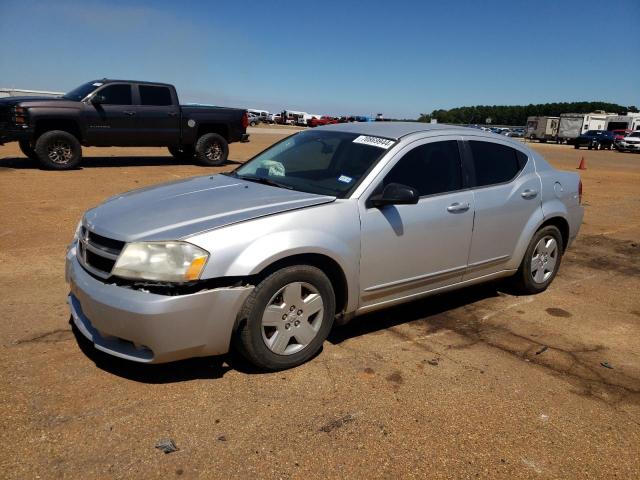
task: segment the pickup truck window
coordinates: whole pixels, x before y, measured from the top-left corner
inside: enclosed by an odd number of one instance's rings
[[[363,136],[344,132],[330,132],[304,131],[284,140],[263,152],[230,174],[235,177],[265,183],[276,184],[283,187],[305,192],[344,198],[354,189],[394,142],[385,140],[389,145],[382,148],[371,143],[355,141]]]
[[[131,105],[132,101],[131,86],[127,84],[114,84],[112,85],[108,85],[101,90],[100,89],[99,95],[105,96],[105,101],[101,103],[108,105]]]
[[[165,106],[172,105],[172,101],[170,89],[166,87],[157,86],[139,85],[139,89],[141,105],[156,106]]]

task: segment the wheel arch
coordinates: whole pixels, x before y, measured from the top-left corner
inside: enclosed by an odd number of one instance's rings
[[[536,230],[536,232],[543,228],[547,226],[553,226],[557,227],[561,234],[562,240],[562,252],[566,251],[569,241],[570,230],[569,223],[566,218],[558,215],[546,219]]]
[[[228,143],[229,139],[229,128],[227,125],[218,123],[204,123],[199,125],[196,137],[196,140],[203,135],[210,133],[215,133],[221,135]]]
[[[56,130],[67,132],[77,138],[79,142],[82,142],[82,136],[80,128],[77,122],[72,119],[43,119],[37,121],[35,125],[33,140],[34,143],[43,133]]]
[[[267,265],[255,275],[256,282],[259,282],[274,272],[283,268],[296,265],[308,265],[313,266],[321,270],[329,279],[333,287],[336,301],[336,315],[345,311],[348,301],[348,284],[346,274],[338,262],[334,259],[327,255],[319,253],[298,253],[275,260]]]

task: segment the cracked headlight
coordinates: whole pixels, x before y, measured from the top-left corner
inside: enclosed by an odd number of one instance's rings
[[[183,283],[199,279],[209,256],[208,252],[190,243],[175,241],[168,242],[136,242],[126,244],[113,269],[112,274],[126,279],[143,280]]]

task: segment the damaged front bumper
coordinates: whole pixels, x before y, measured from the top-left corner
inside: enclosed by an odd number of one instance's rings
[[[254,287],[248,286],[210,289],[191,294],[172,296],[155,294],[105,283],[93,277],[80,266],[72,247],[66,257],[66,279],[70,286],[68,301],[74,324],[83,335],[92,342],[97,349],[121,358],[144,363],[161,363],[193,357],[223,354],[228,352],[233,331],[238,313]]]

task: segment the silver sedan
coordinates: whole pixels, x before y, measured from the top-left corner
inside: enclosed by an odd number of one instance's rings
[[[84,215],[67,255],[66,273],[70,286],[69,303],[74,324],[99,350],[138,362],[158,363],[196,356],[224,354],[234,345],[252,362],[268,371],[289,368],[307,361],[317,353],[335,323],[344,323],[358,315],[432,294],[508,276],[521,292],[533,294],[544,291],[556,276],[563,254],[576,236],[582,221],[581,181],[575,173],[555,171],[538,153],[511,139],[472,129],[416,123],[377,122],[334,125],[298,133],[276,144],[231,173],[187,179],[113,197]]]

